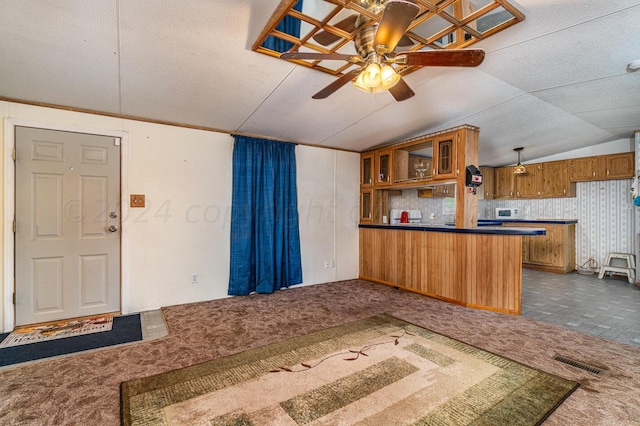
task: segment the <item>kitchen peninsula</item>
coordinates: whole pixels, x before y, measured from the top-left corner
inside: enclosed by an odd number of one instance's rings
[[[478,160],[479,128],[465,125],[361,153],[361,207],[359,231],[360,237],[360,278],[404,289],[465,306],[517,315],[521,312],[521,288],[523,257],[523,239],[543,238],[547,231],[544,226],[537,227],[535,223],[519,225],[478,223],[478,199],[473,183],[467,185],[468,170],[474,170]],[[400,194],[407,189],[418,189],[418,197],[430,198],[448,197],[455,208],[455,221],[450,226],[423,223],[405,224],[389,223],[389,198]]]
[[[545,234],[545,228],[485,226],[474,228],[459,228],[447,226],[360,224],[360,278],[404,289],[469,307],[519,315],[521,310],[520,297],[521,293],[522,247],[523,236],[531,237]]]

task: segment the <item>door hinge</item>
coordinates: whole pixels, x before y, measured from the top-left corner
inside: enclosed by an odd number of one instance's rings
[[[16,221],[17,220],[13,219],[12,224],[12,228],[14,233],[16,233],[17,225],[16,226]]]
[[[14,291],[12,294],[12,301],[13,305],[16,305],[16,294]]]
[[[14,162],[15,161],[16,161],[17,156],[16,147],[14,147],[13,146],[11,155]]]
[[[114,145],[116,146],[120,146],[121,144],[121,139],[119,138],[114,138]]]

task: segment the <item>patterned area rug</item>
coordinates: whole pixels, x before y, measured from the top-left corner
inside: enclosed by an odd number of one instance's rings
[[[112,329],[113,315],[105,315],[76,320],[62,321],[50,324],[32,327],[24,327],[16,330],[9,334],[0,344],[0,348],[10,347],[70,337],[99,332],[108,331]]]
[[[192,424],[227,425],[377,424],[535,425],[539,424],[578,387],[578,383],[534,369],[382,313],[377,316],[185,368],[121,383],[121,416],[124,425],[173,425]]]

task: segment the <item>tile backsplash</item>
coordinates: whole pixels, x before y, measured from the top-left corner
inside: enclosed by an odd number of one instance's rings
[[[406,189],[402,191],[402,196],[396,196],[390,197],[390,209],[415,210],[420,210],[422,215],[422,222],[429,223],[443,224],[449,222],[455,222],[455,211],[450,212],[446,204],[447,202],[445,198],[418,198],[418,193],[417,189]],[[431,220],[431,214],[435,217]],[[451,198],[449,202],[454,199]]]
[[[479,200],[478,209],[480,219],[494,219],[496,207],[514,207],[519,209],[521,218],[526,219],[548,218],[559,219],[579,219],[576,228],[576,263],[580,265],[593,258],[601,267],[608,252],[636,253],[635,209],[631,197],[631,179],[605,181],[581,182],[576,183],[576,197],[523,200]],[[423,222],[442,223],[455,221],[455,214],[448,213],[445,198],[417,198],[417,190],[403,190],[402,196],[390,197],[390,208],[421,210]],[[432,213],[436,216],[430,219]]]

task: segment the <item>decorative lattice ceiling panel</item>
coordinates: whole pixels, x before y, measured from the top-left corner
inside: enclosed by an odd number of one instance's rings
[[[364,27],[376,24],[381,17],[386,0],[282,0],[253,47],[254,51],[276,57],[285,52],[297,52],[336,53],[351,55],[357,54],[353,41],[360,30]],[[505,0],[410,0],[420,7],[420,11],[409,27],[402,42],[396,50],[408,51],[454,49],[465,48],[524,20],[524,15]],[[341,75],[355,67],[353,63],[337,60],[308,60],[290,59],[291,62],[335,75]],[[406,74],[418,68],[398,66],[398,73]]]

